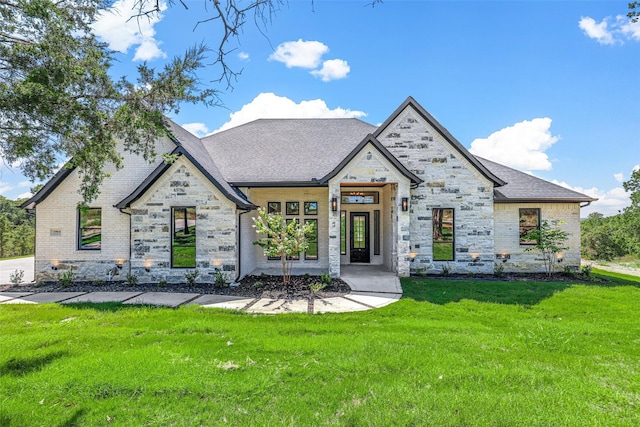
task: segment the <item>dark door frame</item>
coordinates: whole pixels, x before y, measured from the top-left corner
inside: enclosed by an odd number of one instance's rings
[[[371,263],[370,232],[370,212],[350,212],[350,263]],[[354,229],[353,225],[354,217],[358,216],[365,217],[365,247],[361,249],[354,249]]]

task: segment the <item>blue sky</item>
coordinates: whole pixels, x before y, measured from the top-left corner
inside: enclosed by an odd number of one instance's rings
[[[358,117],[374,125],[383,122],[407,96],[412,96],[472,152],[602,199],[582,211],[583,216],[596,210],[610,216],[630,203],[621,184],[640,163],[640,24],[632,25],[626,17],[627,1],[386,1],[371,8],[368,1],[340,1],[304,0],[286,3],[262,32],[249,21],[228,59],[235,69],[243,71],[232,90],[221,94],[225,109],[186,105],[172,118],[199,136],[261,117]],[[219,34],[215,23],[204,23],[194,29],[198,20],[208,17],[203,1],[187,1],[188,11],[177,3],[149,22],[125,24],[133,0],[120,0],[116,5],[122,12],[106,16],[95,26],[96,32],[118,52],[114,75],[132,75],[142,59],[157,67],[192,44],[202,41],[216,47]],[[25,178],[4,168],[0,177],[0,194],[13,199],[29,191]],[[215,66],[201,73],[202,83],[225,90],[224,86],[209,82],[217,76]]]

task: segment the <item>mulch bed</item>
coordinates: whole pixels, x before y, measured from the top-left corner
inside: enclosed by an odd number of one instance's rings
[[[185,283],[168,284],[162,287],[155,283],[143,283],[132,285],[122,281],[116,281],[99,283],[87,281],[77,281],[68,286],[62,286],[56,281],[44,282],[38,286],[34,284],[25,284],[17,286],[11,286],[0,290],[7,292],[115,292],[123,291],[191,293],[239,296],[250,298],[295,299],[311,299],[315,297],[326,298],[345,295],[351,291],[350,287],[340,279],[332,279],[331,284],[314,295],[309,285],[322,282],[319,276],[292,276],[287,287],[283,285],[281,276],[264,276],[247,276],[240,281],[237,286],[220,287],[213,284],[204,284],[198,283],[192,286]]]

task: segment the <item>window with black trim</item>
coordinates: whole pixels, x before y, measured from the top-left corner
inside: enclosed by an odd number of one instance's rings
[[[268,202],[268,206],[267,213],[270,214],[281,214],[281,203],[279,202]]]
[[[448,208],[434,208],[432,212],[433,234],[433,261],[454,261],[454,246],[455,242],[454,223],[454,209]]]
[[[298,220],[293,218],[288,218],[290,219],[286,219],[286,222],[287,226],[293,222],[296,221],[299,225],[299,221]],[[287,256],[287,259],[290,260],[299,260],[300,258],[299,254],[292,256]]]
[[[196,268],[196,207],[171,207],[171,219],[172,223],[171,228],[172,237],[171,246],[171,268]]]
[[[101,250],[101,208],[78,208],[78,240],[77,244],[79,250]]]
[[[536,244],[536,240],[526,240],[524,237],[531,231],[540,228],[540,208],[519,208],[519,245],[532,245]]]
[[[312,223],[314,225],[312,231],[306,234],[306,238],[308,243],[308,247],[305,253],[305,260],[318,260],[318,219],[305,219],[305,223],[308,224]]]
[[[300,213],[300,203],[298,202],[286,202],[286,215],[299,215]]]
[[[380,242],[381,238],[380,221],[380,210],[374,210],[373,214],[373,218],[374,240],[373,244],[374,248],[374,255],[380,255]]]
[[[317,215],[318,213],[318,203],[316,202],[304,202],[304,215]]]
[[[340,251],[341,255],[346,255],[346,211],[342,210],[340,212]]]

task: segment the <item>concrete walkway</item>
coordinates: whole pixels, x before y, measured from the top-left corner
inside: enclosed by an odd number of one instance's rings
[[[252,313],[273,314],[297,312],[302,313],[319,313],[363,311],[388,305],[400,299],[402,294],[398,278],[392,273],[386,272],[379,267],[363,266],[345,266],[342,278],[352,289],[350,293],[340,297],[316,298],[312,301],[305,299],[295,299],[291,300],[263,298],[251,298],[225,295],[186,293],[156,292],[51,292],[41,293],[19,292],[0,292],[0,304],[74,303],[89,302],[97,303],[118,302],[125,304],[135,304],[177,307],[184,305],[199,305],[205,307],[241,310]]]

